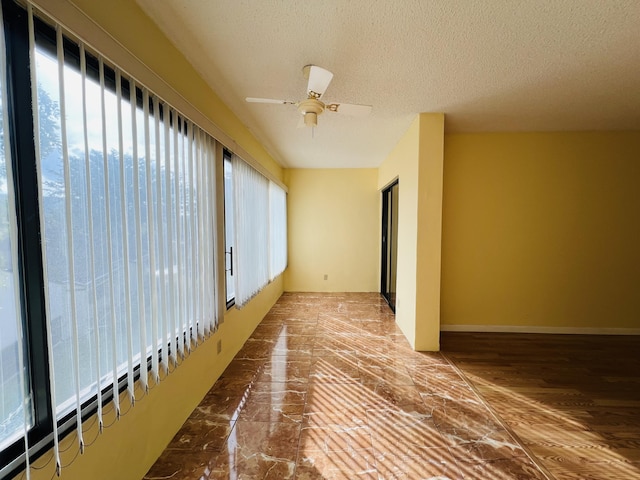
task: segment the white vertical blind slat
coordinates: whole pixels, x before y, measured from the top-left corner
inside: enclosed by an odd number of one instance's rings
[[[60,102],[60,121],[64,172],[65,198],[65,225],[67,236],[67,254],[70,303],[71,307],[72,347],[73,369],[72,373],[74,381],[76,406],[76,428],[78,440],[81,452],[84,448],[82,425],[82,415],[80,389],[79,343],[77,309],[75,286],[74,240],[73,235],[71,178],[67,132],[67,126],[64,69],[64,52],[61,26],[57,26],[56,31],[58,66],[58,75]]]
[[[183,195],[181,183],[181,179],[183,170],[184,154],[184,136],[178,133],[182,133],[183,125],[181,125],[182,120],[177,117],[174,121],[175,169],[174,167],[175,185],[176,207],[175,217],[176,219],[176,226],[177,278],[176,301],[177,306],[175,316],[178,328],[175,333],[178,340],[178,351],[181,357],[184,357],[185,351],[185,316],[183,305],[183,279],[182,262],[184,251],[182,247],[183,241],[183,234],[182,222],[183,215],[179,212],[184,212]]]
[[[211,138],[207,136],[206,140],[207,144],[207,156],[205,164],[205,177],[204,186],[206,211],[204,221],[206,228],[206,236],[205,249],[206,257],[205,272],[207,272],[204,290],[206,305],[206,314],[207,330],[208,334],[213,333],[215,327],[216,315],[216,310],[213,308],[217,297],[214,287],[213,277],[215,274],[213,256],[216,251],[216,245],[215,238],[213,234],[213,223],[215,214],[212,203],[212,196],[214,191],[212,188],[212,179],[216,161],[215,152],[215,145]]]
[[[205,135],[206,149],[203,179],[203,187],[204,195],[203,201],[205,210],[203,216],[204,238],[204,243],[203,248],[205,256],[203,266],[205,275],[203,289],[203,307],[205,310],[205,331],[208,337],[213,331],[213,311],[211,307],[211,299],[214,295],[210,280],[212,271],[212,268],[210,264],[211,256],[215,250],[215,243],[211,234],[211,217],[213,213],[210,207],[211,192],[209,188],[209,181],[211,173],[211,166],[215,164],[215,151],[211,144],[210,138]]]
[[[191,327],[192,323],[191,314],[191,303],[189,300],[189,295],[190,291],[189,284],[190,277],[189,272],[190,259],[189,254],[189,232],[190,234],[189,217],[190,210],[189,205],[189,163],[192,155],[191,146],[191,126],[188,122],[184,122],[187,124],[183,145],[182,168],[183,185],[182,188],[182,211],[181,215],[182,221],[181,255],[183,259],[181,270],[182,287],[181,291],[183,312],[185,325],[185,348],[189,354],[192,345],[191,338]]]
[[[149,261],[150,291],[151,310],[150,314],[151,326],[151,370],[152,376],[157,383],[158,379],[158,366],[159,362],[158,351],[158,303],[155,236],[155,218],[153,206],[155,202],[153,200],[152,169],[151,142],[149,100],[149,92],[144,88],[143,97],[144,127],[145,135],[145,159],[147,203],[147,220]],[[146,361],[146,345],[147,341],[145,337],[145,348],[142,352],[142,361]],[[156,134],[155,141],[157,143],[158,139]],[[155,114],[157,117],[157,110]]]
[[[88,131],[89,129],[87,118],[87,100],[86,84],[87,80],[86,69],[86,60],[84,44],[80,44],[80,59],[82,91],[83,129],[85,172],[85,183],[88,215],[87,215],[89,235],[89,263],[91,282],[91,296],[93,323],[93,345],[95,360],[95,375],[93,381],[96,385],[97,403],[97,414],[99,425],[103,425],[102,410],[101,369],[100,349],[101,345],[99,320],[98,315],[98,298],[96,280],[93,213],[93,198],[91,182],[91,170]]]
[[[224,158],[218,158],[218,154],[220,150],[217,146],[217,142],[211,139],[212,158],[211,169],[212,174],[209,185],[210,193],[210,203],[212,214],[210,219],[211,225],[212,247],[211,255],[212,281],[212,288],[214,293],[211,299],[211,306],[214,318],[214,326],[217,331],[220,322],[219,297],[225,298],[224,287],[224,274],[220,279],[217,266],[217,254],[219,247],[218,245],[217,226],[223,222],[224,218],[224,214],[218,218],[217,199],[216,193],[218,182],[217,176],[223,170],[218,171],[218,163],[222,164]],[[224,181],[223,177],[220,181],[221,185]],[[221,211],[225,208],[222,204]],[[222,260],[224,266],[224,257]],[[222,243],[224,246],[224,239]]]
[[[184,249],[185,253],[184,273],[185,277],[185,298],[186,302],[185,306],[188,320],[187,330],[189,338],[189,350],[194,346],[193,337],[194,316],[193,289],[193,263],[192,232],[193,210],[191,201],[193,184],[191,170],[194,160],[194,129],[192,124],[188,122],[187,145],[185,160],[185,188],[184,192],[185,212],[185,225],[184,229],[185,237]]]
[[[194,178],[193,173],[194,163],[196,160],[197,148],[195,140],[196,132],[196,127],[191,123],[188,136],[189,140],[187,171],[188,179],[188,187],[185,192],[185,199],[188,212],[187,223],[187,242],[185,242],[185,249],[187,258],[188,258],[186,275],[187,281],[187,292],[189,296],[188,306],[189,316],[189,330],[191,334],[191,339],[190,346],[197,346],[197,328],[196,319],[197,297],[195,285],[195,274],[196,276],[195,257],[196,251],[194,239],[194,204],[193,200],[194,190]]]
[[[209,156],[209,151],[206,135],[202,135],[203,147],[202,161],[200,169],[200,174],[199,178],[200,182],[199,190],[200,214],[200,233],[199,237],[200,247],[200,270],[201,274],[200,287],[201,316],[202,328],[204,336],[208,337],[210,333],[210,313],[207,301],[208,277],[208,252],[206,246],[208,243],[208,202],[207,179]]]
[[[121,220],[123,251],[123,276],[125,304],[126,339],[127,363],[127,388],[131,405],[135,404],[135,395],[133,353],[132,313],[129,262],[129,252],[128,217],[126,201],[126,171],[124,145],[124,131],[122,105],[123,101],[122,88],[122,79],[120,71],[117,68],[115,73],[116,81],[116,91],[118,126],[118,144],[120,179]],[[114,363],[114,378],[118,378],[118,369],[117,360]],[[114,396],[119,395],[117,380],[114,380]]]
[[[158,234],[157,271],[159,275],[158,290],[159,297],[158,302],[160,308],[155,307],[157,318],[156,328],[156,333],[152,338],[162,341],[161,346],[163,367],[166,372],[167,358],[166,354],[167,348],[167,313],[166,290],[165,254],[164,241],[165,234],[163,222],[163,210],[162,206],[165,199],[163,195],[162,167],[163,163],[161,134],[160,123],[160,105],[158,97],[154,96],[153,102],[154,108],[154,123],[156,146],[155,162],[156,174],[156,227]],[[155,376],[159,375],[159,371],[160,365],[156,365]],[[158,353],[157,342],[154,350]],[[157,377],[155,382],[159,382],[159,377]],[[157,331],[160,327],[160,332]]]
[[[28,11],[29,45],[31,80],[31,85],[37,85],[37,81],[35,46],[35,36],[33,12],[31,4],[28,4]],[[39,179],[42,175],[42,164],[40,152],[40,128],[38,115],[34,115],[34,143],[36,158],[36,166]],[[59,474],[61,466],[58,429],[57,422],[53,422],[53,452],[56,464],[56,470]],[[51,353],[53,349],[52,328],[47,328],[47,347],[49,358],[49,376],[52,380],[55,376],[53,363],[51,360]],[[42,200],[44,195],[42,182],[38,182],[38,186],[39,210],[40,218],[44,218],[44,208]],[[42,248],[43,264],[43,274],[45,279],[48,278],[47,259],[46,248]],[[55,382],[51,382],[49,395],[52,406],[56,404],[56,395]],[[39,104],[37,91],[32,88],[32,103],[34,111],[38,111]],[[47,317],[47,327],[50,326],[51,310],[49,301],[45,301],[45,313]],[[49,285],[46,280],[43,286],[46,299],[50,298]],[[46,239],[46,232],[45,225],[41,224],[41,236]]]
[[[143,248],[142,246],[143,240],[141,212],[140,169],[140,160],[138,148],[138,124],[136,88],[135,81],[131,80],[130,83],[129,99],[131,112],[133,164],[133,184],[134,206],[136,251],[136,261],[137,285],[136,289],[138,310],[138,315],[137,322],[139,331],[140,353],[140,361],[141,365],[140,374],[140,382],[144,391],[148,391],[148,383],[146,361],[146,320],[144,290],[144,279]]]
[[[211,206],[211,192],[210,187],[211,169],[215,164],[215,148],[212,143],[210,137],[206,136],[207,150],[203,187],[205,194],[204,200],[206,209],[204,217],[204,224],[206,229],[205,244],[204,248],[206,257],[204,268],[206,273],[204,291],[205,319],[207,327],[207,334],[210,335],[214,329],[214,312],[211,301],[215,294],[211,281],[211,276],[214,272],[211,264],[212,256],[215,251],[215,243],[211,230],[212,227],[211,220],[213,213]]]
[[[199,228],[198,233],[199,257],[199,293],[200,315],[199,324],[201,324],[201,335],[205,338],[209,335],[208,312],[205,303],[205,293],[207,285],[207,273],[206,269],[207,261],[207,254],[205,246],[207,231],[206,219],[207,209],[207,193],[205,189],[206,181],[206,167],[208,159],[208,149],[205,142],[206,136],[202,133],[200,137],[201,147],[201,161],[199,166],[198,181],[198,210],[199,214],[198,219]]]
[[[207,310],[205,304],[205,291],[207,284],[206,275],[207,253],[205,247],[207,228],[206,222],[207,204],[206,200],[207,194],[205,187],[206,183],[206,165],[208,161],[208,149],[206,143],[206,135],[200,129],[201,160],[198,177],[199,182],[198,193],[198,204],[199,220],[198,225],[199,261],[199,291],[200,317],[199,321],[202,325],[201,330],[203,338],[208,335],[209,331],[207,319]]]
[[[214,322],[214,327],[217,331],[220,322],[219,297],[225,298],[224,285],[224,274],[220,279],[217,266],[217,253],[219,248],[218,243],[218,237],[216,233],[218,225],[223,223],[224,219],[224,214],[218,218],[217,199],[216,195],[218,182],[217,175],[223,171],[223,166],[218,172],[218,163],[223,164],[223,158],[217,158],[220,150],[217,146],[217,142],[211,139],[212,160],[211,165],[211,176],[209,184],[210,194],[210,205],[212,213],[210,220],[211,224],[212,249],[211,254],[212,284],[213,294],[211,300],[211,306]],[[224,181],[224,174],[220,182],[222,185]],[[220,237],[223,245],[224,245],[224,237]],[[221,210],[223,213],[224,207],[222,204]],[[224,257],[222,260],[224,266]]]
[[[209,232],[208,231],[210,249],[208,249],[208,268],[209,275],[208,279],[209,283],[206,291],[207,295],[211,332],[213,333],[217,328],[217,303],[218,293],[215,288],[216,271],[214,264],[214,256],[217,251],[217,243],[214,231],[217,216],[216,215],[214,199],[215,187],[215,172],[217,159],[216,154],[215,142],[209,139],[209,155],[207,180],[206,189],[208,193],[208,201],[207,203],[209,211],[207,217]]]
[[[169,323],[169,343],[165,342],[169,349],[169,359],[175,364],[177,357],[176,331],[177,303],[175,297],[176,290],[175,285],[175,273],[173,253],[174,253],[174,231],[173,227],[174,223],[174,201],[175,195],[170,195],[172,188],[171,153],[176,151],[175,146],[175,140],[177,137],[171,135],[175,132],[177,124],[175,113],[172,109],[166,106],[167,111],[165,125],[165,163],[167,198],[167,226],[169,285],[169,310],[170,314]],[[170,132],[170,123],[173,119],[174,126]],[[171,142],[173,137],[173,149]]]
[[[107,256],[109,268],[108,272],[109,292],[109,306],[111,329],[112,329],[110,343],[112,363],[112,377],[113,401],[117,418],[120,414],[120,407],[118,391],[117,335],[118,329],[117,325],[114,277],[113,267],[114,267],[112,242],[114,238],[112,233],[111,200],[110,173],[107,136],[106,97],[104,71],[104,62],[102,56],[99,59],[99,71],[101,98],[102,138],[105,202],[107,241]]]
[[[197,256],[194,263],[195,277],[194,288],[196,295],[196,308],[197,312],[195,319],[198,331],[197,335],[200,339],[204,339],[205,328],[203,302],[203,288],[204,284],[203,271],[204,252],[202,246],[203,217],[202,216],[204,205],[202,201],[204,193],[202,187],[202,169],[205,162],[204,157],[206,151],[202,142],[203,138],[202,132],[199,128],[196,130],[197,136],[197,162],[194,168],[195,172],[194,199],[193,203],[196,209],[196,215],[194,225],[196,231],[194,237],[194,243],[196,247],[193,253],[197,252]]]

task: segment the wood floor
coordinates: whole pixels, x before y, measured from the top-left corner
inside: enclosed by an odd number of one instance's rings
[[[462,373],[541,467],[555,480],[640,479],[640,337],[511,334],[443,333],[441,344],[443,353]]]

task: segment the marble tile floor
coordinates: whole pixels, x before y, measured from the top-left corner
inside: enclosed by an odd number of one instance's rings
[[[326,294],[284,293],[144,478],[148,480],[270,479],[327,480],[337,479],[532,480],[552,478],[532,460],[527,451],[510,433],[443,354],[414,352],[396,325],[391,311],[379,294]]]

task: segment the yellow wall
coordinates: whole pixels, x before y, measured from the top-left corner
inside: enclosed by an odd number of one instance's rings
[[[442,217],[444,145],[444,114],[420,114],[420,129],[418,211],[418,232],[417,242],[418,248],[416,286],[418,295],[416,313],[416,336],[415,349],[421,351],[439,351],[440,322],[442,227]]]
[[[284,277],[284,287],[286,291],[302,291],[331,292],[354,291],[367,292],[378,291],[379,278],[380,206],[376,169],[286,169],[285,182],[288,187],[288,222],[289,256],[288,268]]]
[[[640,259],[640,132],[610,133],[510,133],[454,134],[445,136],[444,207],[442,289],[442,324],[447,325],[480,325],[582,328],[640,328],[640,296],[638,292]]]
[[[106,1],[86,0],[38,0],[44,5],[51,3],[73,3],[150,68],[160,77],[202,112],[239,145],[276,176],[282,179],[282,168],[264,149],[261,145],[231,111],[208,86],[192,66],[136,4],[134,0],[110,0]],[[226,145],[233,149],[234,145]]]
[[[64,471],[63,476],[66,480],[129,480],[140,480],[153,463],[263,317],[283,292],[282,275],[272,283],[243,309],[229,311],[218,331],[191,354],[179,368],[144,397],[118,421],[111,426],[76,459],[77,447],[73,446],[62,458],[63,466],[74,460]],[[101,2],[93,0],[76,0],[75,3],[100,25],[196,106],[275,176],[282,179],[282,169],[266,152],[230,111],[206,85],[191,66],[131,0],[112,0]],[[33,470],[31,478],[35,480],[49,480],[52,476],[52,461],[43,470]],[[64,12],[69,10],[65,0],[42,1],[45,7]],[[58,20],[75,30],[82,30],[82,26],[74,27],[78,19],[76,14]],[[94,439],[96,431],[92,429],[86,435],[87,442]],[[222,340],[222,354],[216,353],[217,340]],[[35,463],[39,465],[51,458],[49,453]],[[73,435],[64,440],[65,446],[74,442]],[[107,417],[107,424],[111,423],[111,418]],[[110,54],[113,61],[119,61]],[[127,410],[125,401],[123,410]]]
[[[442,179],[444,122],[444,114],[419,114],[398,144],[381,165],[378,172],[378,189],[382,189],[396,178],[399,182],[397,296],[396,301],[396,321],[412,346],[417,350],[438,350],[440,325],[440,263],[441,241]]]
[[[381,165],[378,172],[378,188],[381,190],[395,179],[398,179],[398,243],[396,297],[396,322],[411,345],[415,346],[416,291],[417,241],[417,227],[418,185],[417,166],[419,150],[419,117],[415,118],[408,130],[390,154]]]

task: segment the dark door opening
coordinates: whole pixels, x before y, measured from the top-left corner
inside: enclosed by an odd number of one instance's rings
[[[399,196],[398,185],[398,180],[382,191],[382,248],[381,271],[381,293],[387,301],[390,307],[395,313],[396,307],[396,292],[397,258],[398,220],[398,200]]]

